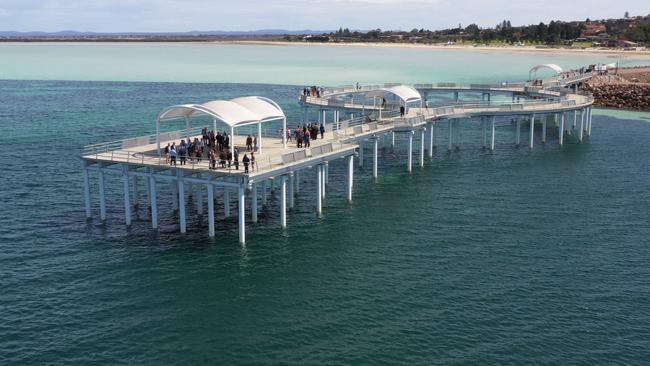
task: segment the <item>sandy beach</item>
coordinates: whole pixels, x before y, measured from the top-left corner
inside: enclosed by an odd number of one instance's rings
[[[646,57],[650,55],[650,49],[629,51],[610,49],[599,49],[555,48],[538,48],[534,46],[483,46],[461,45],[427,44],[399,43],[335,43],[331,42],[325,43],[294,42],[282,41],[239,40],[231,41],[216,41],[210,43],[247,45],[291,46],[330,47],[347,47],[380,48],[397,48],[420,49],[436,49],[468,51],[473,50],[484,52],[512,52],[558,54],[592,54],[623,55],[626,57]]]

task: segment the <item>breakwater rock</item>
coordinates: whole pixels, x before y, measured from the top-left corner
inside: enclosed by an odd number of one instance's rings
[[[600,107],[624,109],[646,111],[650,111],[650,84],[617,83],[615,84],[599,84],[593,85],[587,84],[585,89],[593,94],[595,101],[595,105]]]

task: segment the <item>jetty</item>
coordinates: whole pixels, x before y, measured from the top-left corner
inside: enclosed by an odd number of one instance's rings
[[[253,224],[257,222],[260,206],[267,205],[270,194],[279,194],[280,227],[287,227],[287,212],[294,207],[295,196],[300,192],[300,175],[315,174],[314,208],[321,215],[329,184],[345,184],[348,201],[352,202],[355,165],[363,166],[366,146],[370,145],[373,177],[378,178],[378,149],[381,142],[395,146],[395,134],[406,134],[407,147],[406,170],[412,172],[414,156],[423,168],[426,154],[431,158],[439,140],[444,139],[448,150],[458,149],[460,125],[480,120],[481,148],[494,153],[497,143],[497,128],[514,128],[517,146],[521,143],[522,127],[528,127],[528,149],[534,149],[536,126],[541,128],[541,142],[546,143],[549,129],[557,130],[557,143],[562,146],[569,135],[579,144],[591,135],[593,96],[579,92],[578,87],[592,76],[589,72],[563,72],[555,65],[539,65],[532,69],[548,68],[557,72],[552,78],[518,83],[476,84],[465,85],[453,83],[360,85],[318,89],[314,94],[305,89],[296,97],[302,111],[298,121],[289,121],[281,107],[271,99],[255,96],[171,106],[162,110],[156,119],[156,134],[85,146],[81,155],[86,218],[92,220],[94,213],[90,189],[91,173],[98,182],[99,220],[106,221],[107,201],[105,191],[105,174],[117,174],[122,176],[122,200],[125,224],[132,225],[133,208],[141,203],[148,205],[152,229],[159,228],[158,194],[171,195],[172,211],[177,213],[179,232],[186,233],[190,198],[197,215],[207,214],[207,236],[215,237],[216,209],[223,210],[223,217],[234,215],[230,207],[236,205],[239,242],[246,243],[247,216]],[[239,163],[218,159],[213,167],[206,151],[200,157],[188,157],[183,164],[172,164],[164,152],[168,145],[204,139],[206,130],[227,132],[230,140],[227,149],[232,154],[239,151]],[[325,132],[312,140],[309,147],[297,147],[286,132],[310,123],[324,126]],[[343,159],[347,173],[343,183],[329,180],[329,164]],[[254,152],[255,159],[246,173],[241,158]],[[163,132],[165,124],[184,123],[184,129]],[[253,150],[246,144],[249,136],[257,138]],[[429,98],[446,96],[445,103],[437,103]],[[445,130],[446,136],[436,137],[437,130]],[[159,192],[159,188],[168,188],[169,192]]]

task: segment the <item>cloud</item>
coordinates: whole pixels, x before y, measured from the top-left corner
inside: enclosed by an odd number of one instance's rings
[[[614,11],[609,1],[601,0],[583,1],[547,0],[543,2],[528,0],[513,1],[509,0],[381,0],[240,0],[236,1],[216,0],[0,0],[0,27],[4,30],[38,30],[53,31],[65,29],[88,31],[175,31],[198,30],[249,30],[273,28],[292,29],[336,29],[340,26],[358,29],[407,29],[418,28],[437,29],[464,24],[476,23],[482,26],[491,26],[505,19],[511,20],[513,24],[528,24],[555,19],[568,20],[589,18],[620,17],[625,10],[635,14],[646,14],[646,1],[630,0],[618,1]]]

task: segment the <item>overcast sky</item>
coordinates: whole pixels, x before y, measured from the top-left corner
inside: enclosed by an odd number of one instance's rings
[[[646,0],[593,0],[589,1],[575,0],[342,0],[83,0],[0,0],[0,31],[50,31],[69,30],[111,32],[140,31],[238,30],[279,29],[297,30],[302,29],[324,30],[345,27],[356,29],[372,29],[409,30],[413,28],[437,29],[474,23],[484,26],[492,26],[504,19],[511,20],[513,25],[547,22],[553,19],[574,20],[622,17],[626,10],[633,15],[645,15],[650,13],[650,2]]]

